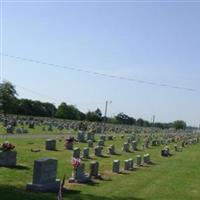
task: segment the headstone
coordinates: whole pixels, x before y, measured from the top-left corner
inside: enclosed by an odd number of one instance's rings
[[[113,155],[115,154],[115,146],[114,145],[110,145],[108,148],[108,154]]]
[[[134,162],[133,159],[130,158],[128,161],[129,163],[129,170],[133,170],[134,166]]]
[[[102,156],[102,147],[98,146],[96,146],[94,150],[95,150],[95,156]]]
[[[85,174],[85,165],[84,163],[80,163],[80,166],[74,170],[74,174],[72,178],[69,179],[69,182],[73,182],[84,183],[89,181],[89,177]]]
[[[57,160],[55,159],[46,158],[42,159],[39,159],[34,161],[33,180],[33,182],[28,184],[27,183],[26,189],[29,191],[34,191],[51,192],[56,192],[59,190],[60,184],[60,180],[58,180],[56,179],[57,169]]]
[[[137,142],[136,141],[132,141],[131,144],[133,152],[134,151],[138,150],[137,149]]]
[[[45,148],[46,150],[50,150],[55,151],[56,149],[56,140],[52,139],[48,139],[47,141],[46,139]]]
[[[130,137],[127,138],[127,143],[131,143],[132,141]]]
[[[120,161],[118,160],[114,160],[113,162],[113,166],[112,171],[115,173],[119,173],[120,171]]]
[[[100,141],[101,140],[105,141],[106,140],[106,136],[105,135],[101,135],[100,137]]]
[[[108,140],[113,140],[113,136],[109,135],[108,138]]]
[[[95,141],[95,134],[91,132],[88,132],[87,135],[87,140],[90,140]]]
[[[88,140],[88,147],[92,148],[93,146],[93,141],[92,140]]]
[[[124,143],[123,146],[122,150],[125,152],[129,152],[130,151],[129,148],[129,143]]]
[[[65,145],[65,149],[69,150],[73,150],[74,141],[75,141],[74,137],[67,137],[69,138],[65,139],[65,143],[64,147]]]
[[[89,157],[89,148],[87,147],[86,146],[83,150],[83,158],[88,159]]]
[[[142,159],[140,155],[137,155],[136,158],[136,162],[137,166],[141,166],[142,162]]]
[[[78,142],[84,143],[85,141],[85,132],[81,131],[78,131],[78,133],[77,138]]]
[[[73,158],[80,158],[80,148],[76,147],[75,149],[74,147],[73,154]]]
[[[65,145],[65,149],[69,150],[73,150],[73,142],[67,142],[66,140]]]
[[[145,164],[149,164],[150,162],[150,155],[149,154],[145,154],[143,157],[143,163]]]
[[[15,151],[0,151],[0,166],[3,167],[15,167],[16,165],[17,156],[17,152]]]
[[[124,163],[124,170],[129,170],[129,160],[125,160]]]
[[[100,177],[99,170],[99,162],[95,161],[92,161],[90,165],[90,177],[97,177],[95,178]]]
[[[104,139],[103,141],[102,139],[98,141],[98,146],[104,146]]]

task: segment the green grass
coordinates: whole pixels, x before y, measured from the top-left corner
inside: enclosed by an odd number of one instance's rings
[[[194,145],[189,147],[169,158],[164,158],[160,156],[160,151],[162,147],[153,147],[145,151],[140,151],[133,153],[124,153],[120,152],[123,143],[126,139],[117,138],[113,141],[106,141],[106,146],[110,144],[115,144],[118,151],[121,155],[110,156],[105,158],[98,158],[92,155],[94,151],[90,148],[90,153],[93,160],[96,159],[100,161],[100,172],[103,176],[105,180],[97,181],[97,184],[91,185],[87,184],[67,185],[70,189],[63,199],[82,200],[101,200],[157,200],[200,200],[200,194],[199,189],[200,181],[199,177],[200,167],[200,160],[199,158],[200,144]],[[70,163],[71,157],[71,151],[63,150],[64,142],[57,141],[57,147],[59,151],[52,152],[44,150],[44,139],[24,139],[20,138],[16,139],[9,139],[14,145],[15,143],[18,154],[18,165],[23,166],[23,167],[16,169],[0,168],[0,199],[5,200],[28,200],[55,200],[57,195],[53,194],[31,193],[25,191],[26,183],[31,182],[32,178],[34,160],[38,158],[49,157],[53,157],[58,159],[58,178],[62,179],[65,172],[67,177],[70,178],[72,172]],[[112,163],[113,159],[119,159],[122,165],[124,160],[130,158],[135,158],[137,154],[143,155],[147,152],[149,153],[154,164],[146,167],[141,167],[138,169],[127,174],[115,174],[111,173]],[[37,153],[30,152],[31,148],[41,149],[41,152]],[[91,160],[85,160],[87,172]],[[78,144],[74,145],[82,148],[88,144]],[[105,149],[104,153],[106,156],[106,147]]]

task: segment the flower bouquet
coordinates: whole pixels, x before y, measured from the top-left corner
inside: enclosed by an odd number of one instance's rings
[[[10,151],[14,149],[16,147],[7,141],[4,142],[4,143],[0,145],[0,150],[3,151]]]

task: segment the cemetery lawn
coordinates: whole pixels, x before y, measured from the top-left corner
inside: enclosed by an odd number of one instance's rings
[[[126,139],[117,138],[113,141],[105,141],[106,147],[110,144],[115,144],[116,151],[122,155],[109,156],[104,158],[96,158],[93,154],[94,150],[90,148],[90,154],[93,159],[99,160],[100,166],[100,172],[103,176],[104,180],[96,181],[96,184],[79,184],[75,185],[71,184],[66,186],[70,190],[64,196],[64,200],[120,200],[200,200],[200,180],[199,176],[200,172],[200,161],[199,156],[200,148],[200,144],[193,145],[183,150],[183,152],[174,152],[174,156],[167,158],[161,157],[160,153],[162,146],[158,147],[152,147],[145,151],[141,150],[134,153],[123,153],[120,151],[123,143]],[[53,152],[44,150],[45,139],[29,138],[10,138],[9,141],[15,145],[18,153],[17,167],[12,169],[1,167],[0,170],[0,200],[57,200],[56,194],[42,193],[34,193],[26,192],[25,189],[26,183],[32,182],[33,165],[33,161],[38,158],[49,157],[53,157],[58,159],[58,178],[62,179],[62,178],[65,173],[68,179],[71,175],[72,169],[70,161],[71,161],[71,151],[63,149],[64,144],[63,137],[61,142],[57,141],[57,147],[58,151]],[[154,163],[154,164],[134,170],[126,174],[115,174],[111,173],[112,163],[113,159],[120,159],[122,168],[123,164],[123,160],[130,158],[135,158],[137,154],[142,155],[147,152],[151,154],[151,159]],[[78,144],[78,143],[73,146],[84,148],[88,144]],[[33,153],[30,150],[31,148],[36,149],[41,149],[41,152]],[[86,160],[86,173],[88,170],[89,164],[91,160]],[[104,148],[104,155],[106,155],[106,148]],[[173,144],[172,144],[170,149],[174,149]],[[2,143],[3,139],[0,139],[0,143]]]

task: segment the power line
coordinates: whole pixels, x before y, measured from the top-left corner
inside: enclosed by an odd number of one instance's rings
[[[15,87],[16,85],[17,87],[22,89],[33,94],[35,94],[42,97],[46,98],[50,100],[52,100],[56,102],[63,102],[63,100],[61,99],[55,98],[51,96],[49,96],[43,93],[38,92],[32,89],[22,86],[18,84],[14,83]],[[96,105],[95,106],[99,105],[103,105],[104,104],[103,100],[102,102],[98,102],[86,103],[82,103],[76,102],[76,104],[74,104],[70,102],[68,102],[72,105],[79,106],[92,106]],[[76,105],[77,104],[79,105]]]
[[[114,79],[123,80],[134,82],[142,84],[150,85],[160,87],[166,87],[179,90],[192,91],[192,92],[196,91],[195,89],[191,88],[174,85],[163,83],[158,83],[156,82],[143,80],[132,78],[122,76],[118,76],[104,73],[102,73],[94,71],[86,70],[78,68],[66,66],[65,65],[61,65],[49,63],[43,61],[39,61],[39,60],[22,57],[16,56],[11,55],[3,53],[0,52],[1,55],[7,57],[15,59],[29,62],[33,63],[38,64],[49,66],[57,68],[60,68],[75,71],[87,73],[89,74],[101,76]]]

